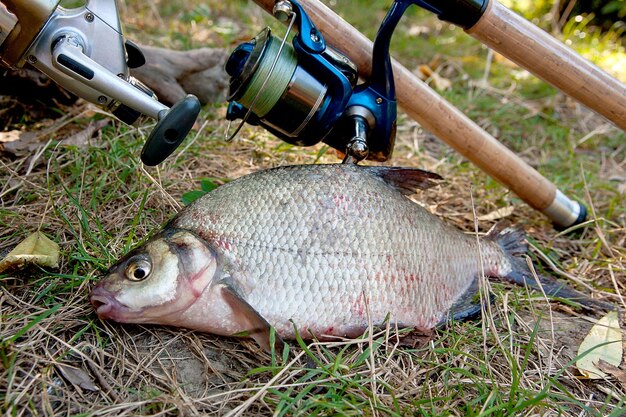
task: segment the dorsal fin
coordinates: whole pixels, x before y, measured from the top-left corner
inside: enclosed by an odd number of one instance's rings
[[[359,168],[364,170],[371,174],[378,177],[405,195],[409,195],[414,193],[418,190],[423,190],[438,185],[439,181],[443,180],[443,177],[435,173],[428,171],[415,168],[394,167],[380,166],[359,166]]]

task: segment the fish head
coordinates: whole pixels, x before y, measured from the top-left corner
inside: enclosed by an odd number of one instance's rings
[[[189,231],[173,229],[162,232],[140,247],[132,251],[111,267],[103,279],[97,283],[91,294],[91,302],[100,318],[127,323],[145,323],[177,325],[181,319],[181,315],[196,301],[211,283],[218,272],[218,261],[215,253],[204,240]]]

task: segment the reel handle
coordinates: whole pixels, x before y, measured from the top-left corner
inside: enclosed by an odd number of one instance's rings
[[[161,112],[158,123],[151,133],[142,150],[141,155],[141,159],[144,164],[150,166],[156,166],[168,157],[183,141],[193,126],[201,109],[201,105],[197,97],[192,95],[188,95],[169,109]]]
[[[180,144],[185,138],[193,126],[201,109],[201,104],[195,96],[189,95],[174,105],[171,109],[156,100],[151,91],[131,85],[102,66],[84,54],[80,45],[72,42],[72,37],[67,37],[58,41],[54,49],[52,59],[53,66],[61,72],[88,88],[98,92],[104,100],[99,104],[105,104],[112,100],[122,103],[113,113],[123,121],[132,124],[141,113],[158,120],[157,125],[151,133],[141,153],[141,159],[146,165],[153,166],[157,165],[167,158]]]
[[[163,110],[167,110],[167,106],[155,100],[153,96],[131,86],[128,82],[117,76],[97,62],[84,54],[82,45],[78,43],[73,35],[62,36],[57,40],[52,53],[52,65],[55,69],[69,77],[76,83],[81,84],[74,88],[70,85],[64,85],[82,97],[86,96],[88,92],[97,97],[94,101],[104,107],[114,100],[118,101],[148,116],[156,119]],[[54,79],[55,73],[50,74],[44,66],[44,62],[38,61],[34,65],[44,72],[49,74]],[[60,79],[60,85],[67,84]]]

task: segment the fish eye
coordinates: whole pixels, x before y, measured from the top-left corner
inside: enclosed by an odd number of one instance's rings
[[[125,272],[127,278],[132,281],[141,281],[147,278],[151,271],[151,264],[150,260],[143,257],[137,258],[131,258],[128,263]]]

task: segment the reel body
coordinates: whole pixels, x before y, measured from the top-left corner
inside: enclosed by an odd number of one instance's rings
[[[229,121],[240,119],[251,124],[262,126],[285,141],[296,145],[309,146],[321,141],[359,160],[366,158],[378,161],[386,161],[391,155],[395,139],[396,101],[389,52],[389,42],[396,23],[402,13],[393,13],[394,18],[383,22],[375,43],[373,61],[380,70],[373,72],[372,78],[363,84],[357,84],[358,74],[356,66],[341,53],[326,45],[323,38],[297,1],[278,1],[274,9],[276,17],[293,19],[297,32],[290,44],[271,35],[271,31],[267,28],[251,41],[239,45],[230,56],[226,68],[231,78],[229,104],[227,115]]]
[[[309,59],[299,60],[303,53],[303,46],[295,39],[293,45],[285,44],[281,51],[279,39],[271,35],[270,29],[266,28],[251,42],[240,45],[229,58],[226,68],[231,77],[228,118],[232,120],[245,117],[247,110],[252,109],[250,123],[261,125],[286,141],[295,145],[308,146],[320,142],[319,131],[329,131],[349,100],[357,72],[351,68],[346,76],[331,63],[334,56],[329,54],[319,54],[311,55],[304,53]],[[269,74],[263,93],[257,97],[264,81]],[[270,68],[275,60],[274,69]]]
[[[166,158],[183,140],[193,125],[200,110],[199,100],[191,95],[170,108],[161,103],[150,89],[129,74],[129,68],[137,68],[146,62],[138,46],[124,38],[115,0],[91,0],[81,7],[70,9],[59,7],[59,0],[1,0],[7,7],[0,7],[0,58],[6,66],[21,67],[27,62],[68,90],[110,112],[125,123],[133,125],[144,115],[157,120],[157,126],[152,132],[142,152],[142,160],[149,165],[156,165]]]

